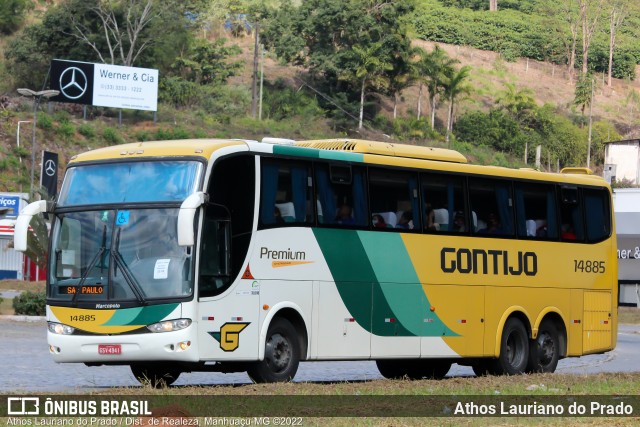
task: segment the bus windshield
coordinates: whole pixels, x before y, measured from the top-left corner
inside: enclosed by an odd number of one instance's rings
[[[151,202],[181,202],[195,191],[200,179],[202,164],[196,161],[135,161],[116,164],[111,163],[75,166],[68,169],[57,203],[57,207],[64,207],[82,205]]]
[[[129,209],[74,212],[59,214],[52,232],[52,248],[50,262],[48,298],[77,303],[82,302],[129,301],[144,303],[153,299],[181,298],[190,296],[193,290],[192,259],[186,248],[178,245],[176,237],[178,208],[161,208],[157,209]]]

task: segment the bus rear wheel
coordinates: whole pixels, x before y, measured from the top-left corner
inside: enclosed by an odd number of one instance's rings
[[[492,361],[489,371],[493,374],[500,375],[516,375],[524,373],[529,359],[529,342],[527,330],[523,324],[518,318],[512,317],[505,324],[501,338],[500,355],[498,358]]]
[[[143,385],[149,385],[154,388],[161,388],[169,386],[177,380],[181,372],[165,364],[147,363],[149,364],[134,364],[130,365],[132,373],[137,380]]]
[[[256,383],[287,382],[293,379],[298,369],[300,358],[300,346],[296,330],[290,322],[283,318],[278,318],[273,321],[269,327],[266,340],[264,360],[252,363],[247,372],[250,378]]]
[[[527,368],[527,372],[551,373],[555,371],[558,363],[560,347],[559,334],[555,325],[551,320],[544,320],[539,327],[537,338],[530,341],[530,345],[529,360]]]

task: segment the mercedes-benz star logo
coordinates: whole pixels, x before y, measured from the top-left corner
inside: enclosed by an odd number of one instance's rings
[[[51,161],[50,159],[45,162],[45,172],[47,175],[48,176],[52,177],[55,175],[56,171],[56,164],[52,159]]]
[[[61,73],[59,81],[62,94],[69,99],[78,99],[84,95],[88,87],[88,80],[86,75],[80,68],[74,67],[69,67]]]

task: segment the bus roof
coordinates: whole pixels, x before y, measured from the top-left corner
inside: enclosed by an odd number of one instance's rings
[[[123,158],[150,157],[167,157],[189,156],[202,157],[208,160],[214,151],[224,147],[238,145],[245,145],[249,141],[244,140],[228,139],[187,139],[181,140],[142,142],[125,144],[114,146],[106,147],[86,152],[72,157],[70,163],[90,161],[96,161]]]
[[[454,150],[357,139],[326,139],[299,141],[271,138],[262,142],[240,139],[191,139],[132,143],[102,148],[77,155],[71,158],[70,165],[79,162],[152,157],[201,157],[208,160],[217,149],[233,146],[243,146],[252,151],[299,157],[307,157],[422,169],[486,175],[583,185],[609,186],[603,178],[593,174],[587,168],[564,168],[561,173],[547,173],[528,168],[514,169],[496,166],[487,166],[468,164],[465,156]]]

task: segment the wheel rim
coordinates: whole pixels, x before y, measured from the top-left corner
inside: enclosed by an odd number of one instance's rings
[[[282,372],[288,367],[292,358],[292,349],[288,339],[280,334],[273,334],[266,344],[265,355],[268,366],[275,372]]]
[[[551,336],[546,332],[544,332],[539,335],[538,340],[538,350],[540,363],[544,366],[549,365],[552,361],[556,352],[555,343]]]
[[[522,338],[518,332],[514,331],[515,332],[510,333],[507,339],[506,346],[506,358],[509,364],[513,367],[519,366],[523,361],[525,356],[524,353],[524,347]]]

